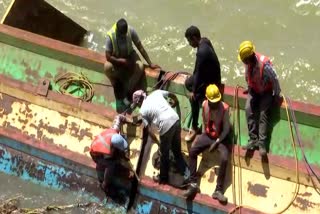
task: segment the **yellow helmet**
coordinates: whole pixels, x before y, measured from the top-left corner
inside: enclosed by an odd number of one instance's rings
[[[240,44],[238,52],[238,60],[241,61],[242,61],[253,54],[254,54],[255,48],[252,42],[250,41],[244,41]]]
[[[218,88],[215,84],[212,84],[208,85],[206,89],[206,93],[205,95],[208,100],[213,103],[219,102],[221,99],[221,94]]]

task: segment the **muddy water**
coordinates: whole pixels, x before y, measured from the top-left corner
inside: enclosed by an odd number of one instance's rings
[[[17,177],[8,175],[0,172],[0,204],[2,204],[5,200],[21,196],[21,199],[19,199],[19,208],[40,208],[49,206],[61,206],[77,204],[84,204],[95,201],[95,199],[91,197],[83,191],[76,192],[64,191],[62,190],[58,191],[42,186],[34,184],[30,182],[24,181]],[[97,213],[97,207],[93,206],[88,208],[75,208],[57,212],[50,212],[53,213],[61,213],[84,214],[90,214]],[[121,210],[113,210],[105,208],[98,208],[102,213],[106,213],[110,214],[115,213],[121,213]]]

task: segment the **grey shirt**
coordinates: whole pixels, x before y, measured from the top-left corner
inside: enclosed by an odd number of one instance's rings
[[[126,37],[118,37],[117,40],[118,45],[119,49],[119,56],[122,57],[127,57],[128,49],[127,51],[127,46]],[[128,30],[129,30],[131,35],[132,41],[136,47],[140,41],[140,40],[136,31],[130,26],[128,26]],[[110,53],[114,52],[113,51],[113,48],[111,39],[107,34],[106,41],[106,51]]]
[[[143,119],[143,122],[145,126],[151,125],[155,126],[158,130],[160,135],[162,135],[166,133],[179,119],[179,117],[177,113],[170,106],[165,98],[166,97],[168,96],[169,92],[162,90],[157,90],[153,92],[144,100],[140,109],[140,113]]]

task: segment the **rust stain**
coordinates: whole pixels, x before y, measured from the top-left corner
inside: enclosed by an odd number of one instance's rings
[[[310,149],[311,150],[315,148],[314,145],[315,145],[314,142],[313,142],[310,140],[303,140],[303,142],[302,143],[304,148],[306,149]]]
[[[39,118],[39,122],[32,122],[32,119],[37,117],[38,113],[33,111],[30,105],[30,102],[26,102],[10,96],[6,94],[1,94],[2,100],[0,103],[0,109],[4,109],[0,111],[0,117],[5,117],[13,112],[13,104],[18,103],[22,105],[15,114],[12,120],[20,122],[21,129],[16,128],[15,126],[8,121],[3,121],[2,126],[29,135],[27,132],[28,127],[36,129],[36,134],[31,136],[33,138],[42,140],[46,142],[54,144],[54,137],[50,138],[44,134],[47,132],[54,135],[64,135],[67,133],[71,136],[76,138],[81,141],[86,137],[93,139],[93,134],[89,128],[82,128],[75,122],[69,122],[66,118],[63,125],[62,123],[57,127],[51,125],[50,123],[53,118],[49,118],[45,115]],[[63,113],[58,113],[63,117],[67,117],[70,115]],[[26,67],[27,63],[22,62]],[[68,131],[65,130],[70,130],[70,135]],[[91,124],[90,122],[87,123]]]
[[[251,182],[247,182],[248,186],[247,191],[248,191],[252,194],[256,196],[265,197],[267,197],[267,192],[269,188],[269,187],[264,185],[258,184],[252,184]]]
[[[302,194],[300,192],[299,196],[300,195],[304,197],[309,197],[313,194],[309,192],[306,192]]]
[[[81,140],[86,136],[91,139],[93,139],[93,135],[90,131],[89,128],[85,128],[87,129],[82,129],[81,128],[80,133],[78,137],[79,141]]]
[[[315,203],[310,201],[305,198],[298,196],[293,204],[294,207],[297,207],[302,210],[305,211],[310,208],[315,208],[313,207],[318,206],[320,205],[319,203]]]
[[[34,82],[35,80],[39,80],[41,78],[39,74],[40,67],[36,68],[36,70],[30,68],[32,67],[28,64],[28,63],[23,60],[21,63],[25,68],[24,72],[26,75],[26,82]]]
[[[89,146],[85,146],[83,152],[85,153],[90,151],[90,150]]]
[[[0,112],[2,113],[0,115],[2,116],[6,114],[10,114],[12,111],[12,104],[17,101],[16,99],[12,97],[7,95],[8,94],[2,94],[2,99],[0,103],[0,109],[1,109],[5,110]]]

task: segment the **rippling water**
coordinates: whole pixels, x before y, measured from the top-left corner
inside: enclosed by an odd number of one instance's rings
[[[57,191],[38,185],[34,184],[30,182],[24,181],[17,177],[4,174],[5,173],[0,172],[0,205],[6,201],[15,198],[19,197],[18,208],[32,208],[30,209],[43,208],[49,206],[57,206],[61,207],[69,205],[82,204],[87,204],[93,200],[90,196],[83,191],[75,192],[60,190],[62,191]],[[104,208],[93,206],[85,208],[75,208],[56,211],[49,212],[53,214],[56,213],[83,214],[105,213],[112,214],[116,213],[119,214],[123,213],[121,209],[112,210],[109,208]]]
[[[125,17],[128,21],[137,31],[143,43],[153,62],[157,63],[167,70],[182,70],[192,72],[195,58],[195,50],[188,46],[184,36],[185,29],[192,24],[199,27],[203,35],[211,39],[221,63],[223,81],[229,85],[245,85],[242,64],[237,61],[237,48],[242,40],[253,40],[258,51],[272,58],[281,84],[283,93],[295,99],[320,105],[320,64],[319,60],[320,48],[320,0],[240,0],[235,1],[221,0],[121,0],[114,1],[98,0],[47,0],[52,4],[93,33],[93,38],[88,47],[93,50],[103,53],[105,36],[107,31],[118,18]],[[8,1],[3,1],[3,8],[8,5]]]

